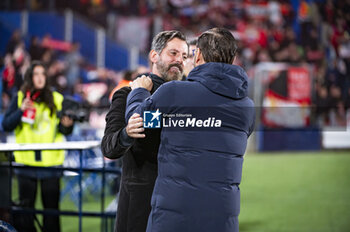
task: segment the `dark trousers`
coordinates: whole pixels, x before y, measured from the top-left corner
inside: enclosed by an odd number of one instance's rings
[[[126,164],[123,158],[123,176],[121,181],[119,199],[114,232],[146,232],[148,217],[151,210],[151,199],[154,186],[157,175],[157,165],[146,162],[140,169]]]
[[[140,183],[140,184],[131,185],[127,184],[121,184],[117,213],[115,227],[114,232],[142,232],[146,231],[148,217],[151,210],[151,205],[150,205],[153,188],[153,184]]]
[[[43,179],[39,179],[22,176],[18,176],[19,193],[20,203],[21,207],[26,207],[34,209],[37,189],[37,184],[40,180],[41,196],[44,209],[59,209],[60,183],[60,179],[57,177]],[[21,213],[23,214],[18,215],[19,223],[16,223],[16,229],[21,232],[36,232],[34,224],[34,214]],[[46,214],[43,218],[43,232],[60,232],[60,225],[59,216],[46,216]]]

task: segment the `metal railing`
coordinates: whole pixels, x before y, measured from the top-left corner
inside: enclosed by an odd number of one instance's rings
[[[53,215],[79,216],[79,232],[82,232],[82,217],[88,216],[91,217],[99,217],[103,219],[101,225],[101,231],[108,228],[106,219],[115,217],[115,212],[105,212],[105,207],[104,203],[105,199],[105,190],[104,186],[106,181],[105,176],[106,173],[113,173],[118,175],[121,173],[120,169],[112,168],[106,168],[105,161],[102,157],[102,167],[83,167],[83,150],[95,148],[100,146],[100,141],[70,141],[72,142],[52,143],[28,144],[4,143],[0,143],[0,152],[5,152],[11,161],[12,152],[17,151],[31,151],[54,150],[75,150],[79,151],[79,168],[65,167],[38,167],[18,165],[18,164],[12,161],[0,164],[0,168],[10,168],[9,173],[9,189],[11,198],[12,200],[12,171],[14,168],[23,169],[37,169],[70,171],[77,172],[78,174],[79,191],[78,211],[58,210],[39,210],[24,208],[17,206],[11,206],[11,213],[18,212],[34,214]],[[102,175],[101,204],[101,208],[100,212],[84,212],[82,209],[82,195],[83,189],[82,182],[83,172],[95,172],[103,174]]]

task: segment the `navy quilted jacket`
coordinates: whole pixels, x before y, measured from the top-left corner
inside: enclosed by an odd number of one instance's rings
[[[126,116],[127,120],[134,112],[141,113],[158,110],[164,114],[160,119],[163,126],[161,134],[161,142],[158,154],[158,175],[152,197],[152,210],[148,221],[147,232],[213,232],[238,232],[238,217],[240,209],[240,194],[239,185],[241,181],[243,158],[247,144],[247,140],[253,129],[255,115],[254,104],[247,96],[247,74],[241,67],[220,63],[208,63],[195,67],[190,73],[186,82],[175,81],[164,84],[151,96],[144,88],[137,88],[128,95]]]

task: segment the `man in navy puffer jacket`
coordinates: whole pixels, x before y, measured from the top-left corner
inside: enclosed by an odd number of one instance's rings
[[[128,95],[126,117],[130,118],[133,113],[137,113],[141,115],[146,111],[153,113],[152,119],[158,119],[158,111],[163,113],[161,141],[158,153],[158,175],[152,197],[152,210],[148,220],[147,232],[238,232],[238,217],[240,209],[240,192],[239,185],[241,181],[243,158],[247,144],[247,140],[253,129],[255,114],[253,101],[247,97],[247,74],[240,66],[232,65],[237,48],[235,39],[228,30],[220,28],[213,28],[203,33],[198,39],[196,54],[194,59],[196,66],[190,73],[186,82],[174,81],[164,84],[151,96],[148,90],[152,87],[152,82],[148,77],[144,76],[131,84],[133,91]]]

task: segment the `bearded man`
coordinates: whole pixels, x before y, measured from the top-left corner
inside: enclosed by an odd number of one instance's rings
[[[102,151],[105,157],[112,159],[117,159],[122,157],[122,172],[118,207],[114,232],[144,232],[146,229],[147,221],[151,208],[150,203],[155,181],[157,174],[157,155],[160,142],[160,130],[153,129],[143,131],[142,125],[142,121],[137,114],[133,115],[126,126],[125,120],[126,100],[131,90],[131,87],[123,87],[114,93],[111,106],[106,118],[106,126],[101,146]],[[161,85],[166,82],[174,80],[181,80],[184,68],[184,62],[187,58],[188,52],[188,47],[185,36],[180,31],[163,31],[156,35],[152,42],[152,48],[149,54],[149,58],[152,64],[151,71],[148,75],[151,79],[153,83],[152,93]]]

